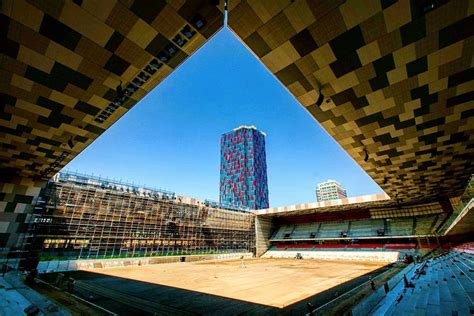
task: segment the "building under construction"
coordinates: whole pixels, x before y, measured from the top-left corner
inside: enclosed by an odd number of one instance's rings
[[[104,258],[146,256],[180,255],[208,253],[253,252],[255,247],[254,215],[243,210],[227,207],[211,201],[202,201],[177,195],[171,192],[141,187],[120,181],[113,181],[72,173],[59,173],[51,180],[43,190],[36,207],[33,228],[35,243],[38,248],[42,248],[41,257],[45,259],[50,258]]]

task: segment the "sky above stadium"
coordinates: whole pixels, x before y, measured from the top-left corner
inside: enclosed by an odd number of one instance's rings
[[[326,132],[278,81],[228,29],[224,28],[92,144],[64,168],[68,170],[105,177],[130,181],[136,184],[170,190],[182,195],[204,199],[219,200],[220,135],[242,125],[254,125],[267,134],[266,145],[270,207],[316,201],[315,188],[317,183],[332,179],[338,180],[347,189],[348,197],[383,192],[378,186]]]

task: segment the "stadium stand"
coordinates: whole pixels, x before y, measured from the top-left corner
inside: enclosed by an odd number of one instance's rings
[[[362,220],[358,221],[355,221],[351,222],[350,230],[349,232],[349,236],[353,237],[376,236],[379,229],[384,229],[384,221],[382,220]]]
[[[291,238],[295,239],[299,239],[314,238],[318,235],[321,223],[307,223],[309,224],[305,224],[297,225],[295,229],[291,235]]]
[[[294,230],[295,226],[296,225],[288,225],[281,227],[275,234],[273,238],[276,239],[285,239],[290,237]]]
[[[474,242],[468,242],[458,245],[454,246],[453,249],[459,251],[467,253],[474,254]]]
[[[474,283],[472,279],[474,264],[472,255],[468,252],[453,250],[433,257],[417,264],[410,272],[406,274],[408,283],[400,282],[386,294],[382,294],[382,288],[355,307],[352,311],[353,316],[373,314],[382,315],[472,315],[474,311],[473,301],[474,297]],[[452,249],[465,249],[461,245]]]
[[[398,219],[390,219],[388,222],[388,235],[394,236],[413,235],[414,219],[412,218],[402,218]]]
[[[421,217],[419,218],[415,218],[415,234],[418,235],[425,235],[430,234],[433,224],[437,221],[437,217]]]
[[[348,221],[327,221],[315,222],[300,224],[291,224],[282,225],[277,228],[271,239],[275,241],[282,240],[304,240],[334,238],[347,238],[351,239],[356,238],[392,236],[433,236],[438,225],[441,217],[437,216],[432,216],[401,218],[377,219],[368,219]]]
[[[320,228],[319,235],[321,237],[329,238],[332,237],[342,237],[343,233],[347,232],[348,228],[348,222],[330,222],[326,223],[322,223]]]

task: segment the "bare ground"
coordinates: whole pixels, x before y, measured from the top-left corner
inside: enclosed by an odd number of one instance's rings
[[[220,296],[281,308],[302,300],[345,282],[385,266],[386,263],[372,262],[328,261],[309,259],[302,260],[290,259],[245,259],[245,267],[240,267],[240,260],[224,261],[162,264],[137,267],[123,267],[89,270],[95,273],[173,287]]]

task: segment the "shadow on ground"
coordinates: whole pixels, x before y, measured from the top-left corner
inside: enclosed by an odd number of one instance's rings
[[[241,300],[168,286],[105,275],[95,272],[86,271],[64,272],[67,278],[71,277],[75,279],[74,293],[94,303],[120,315],[152,315],[156,314],[189,315],[285,315],[301,315],[307,313],[307,302],[316,307],[321,306],[336,297],[367,281],[368,277],[377,275],[389,269],[391,265],[388,265],[361,276],[282,308],[248,302]],[[48,282],[54,283],[57,277],[57,273],[41,275],[43,279]]]

